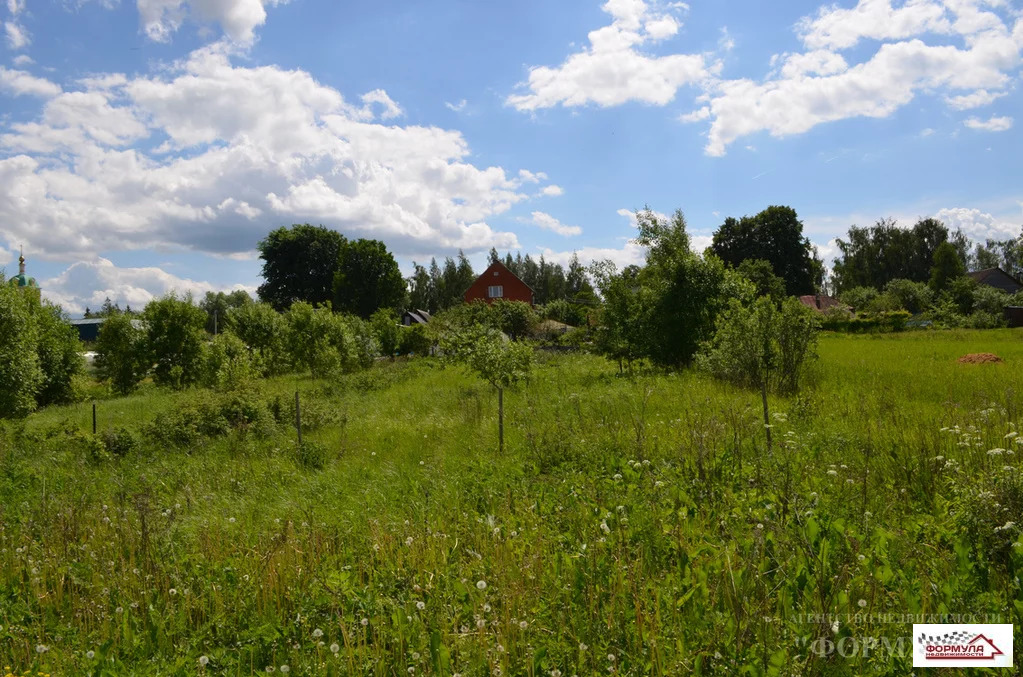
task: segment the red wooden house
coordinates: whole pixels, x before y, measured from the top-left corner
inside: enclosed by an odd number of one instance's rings
[[[465,293],[463,298],[467,304],[480,299],[490,304],[495,300],[500,299],[526,302],[532,305],[534,296],[533,290],[514,274],[503,264],[499,262],[494,262],[473,283]]]

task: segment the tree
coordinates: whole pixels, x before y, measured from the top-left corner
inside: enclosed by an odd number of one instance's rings
[[[314,377],[330,377],[354,371],[366,365],[378,352],[378,346],[359,318],[333,312],[327,307],[315,308],[304,301],[293,304],[286,315],[288,327],[288,345],[291,351],[292,363],[299,369],[308,369]]]
[[[393,358],[398,350],[401,337],[401,327],[397,313],[391,308],[382,308],[373,313],[369,322],[375,337],[380,346],[380,354]]]
[[[436,291],[433,286],[431,276],[425,267],[413,262],[413,275],[407,280],[409,289],[409,308],[415,310],[425,310],[431,313],[436,312],[437,307],[436,300]]]
[[[489,311],[494,319],[494,323],[498,329],[506,334],[513,340],[517,340],[527,335],[536,322],[536,316],[529,304],[521,301],[498,299],[489,305]]]
[[[193,304],[190,294],[180,299],[173,293],[147,304],[142,314],[146,333],[146,346],[153,366],[153,381],[159,385],[181,388],[198,382],[201,376],[201,362],[207,316],[205,311]]]
[[[814,293],[821,286],[823,279],[823,265],[817,257],[815,248],[803,234],[803,225],[794,209],[784,206],[771,206],[752,217],[745,216],[740,219],[728,217],[714,234],[710,251],[730,266],[737,267],[744,261],[751,259],[763,259],[769,261],[773,272],[784,280],[787,294],[798,295]]]
[[[896,279],[888,283],[885,288],[885,293],[893,298],[900,308],[915,314],[921,313],[931,306],[935,297],[931,290],[926,284],[903,279]]]
[[[96,367],[100,379],[109,382],[114,391],[120,394],[126,394],[134,390],[148,372],[150,364],[145,344],[145,332],[140,328],[140,323],[125,313],[118,313],[107,318],[100,328],[96,343]]]
[[[69,322],[59,307],[44,301],[39,304],[33,303],[36,317],[37,353],[43,374],[43,381],[36,400],[40,406],[75,401],[78,397],[75,380],[84,370],[84,360],[81,354],[82,347],[78,337],[78,332]]]
[[[219,334],[228,326],[230,310],[252,303],[252,299],[245,290],[239,289],[229,293],[208,291],[199,305],[207,314],[206,331],[211,334]]]
[[[407,327],[399,326],[399,352],[404,355],[414,354],[420,356],[425,356],[430,354],[433,342],[429,335],[425,326],[418,324],[414,324]]]
[[[405,308],[407,301],[407,287],[397,263],[384,244],[378,240],[359,239],[342,243],[338,256],[337,267],[333,281],[334,309],[349,312],[367,319],[380,308]]]
[[[340,251],[345,239],[340,233],[322,226],[312,226],[308,224],[294,224],[290,228],[282,227],[274,230],[258,243],[257,248],[263,261],[262,275],[264,282],[258,289],[259,298],[280,310],[285,310],[295,302],[302,301],[314,304],[326,303],[333,298],[333,284]]]
[[[948,242],[944,242],[937,247],[934,252],[930,278],[930,287],[936,294],[944,291],[952,281],[964,275],[965,269],[964,265],[954,246]]]
[[[454,331],[449,332],[443,337],[442,347],[447,357],[466,366],[469,370],[495,388],[498,392],[499,422],[499,453],[504,451],[504,416],[503,397],[504,389],[528,376],[532,367],[533,350],[527,344],[508,341],[495,330],[479,325],[473,325]]]
[[[37,407],[36,396],[41,389],[45,378],[36,349],[37,333],[33,316],[31,295],[12,285],[0,285],[0,384],[0,418],[24,417]]]
[[[646,314],[639,281],[640,269],[636,266],[629,266],[619,274],[611,260],[592,264],[591,270],[603,301],[599,311],[598,327],[595,333],[594,344],[597,352],[618,363],[620,373],[624,372],[624,366],[643,357],[646,351],[645,335],[643,322]]]
[[[786,296],[786,289],[785,280],[774,274],[773,269],[770,262],[763,259],[746,259],[738,266],[737,271],[754,285],[757,296],[766,296],[779,301]]]
[[[768,399],[768,393],[772,391],[790,393],[798,391],[801,376],[807,363],[815,357],[817,319],[814,312],[793,298],[784,299],[780,307],[768,297],[760,297],[748,307],[733,299],[717,319],[715,334],[701,355],[701,366],[720,378],[760,392],[762,401],[763,416],[769,452],[772,444]]]
[[[691,251],[684,215],[677,209],[669,221],[661,220],[650,211],[637,212],[639,231],[637,242],[648,248],[647,265],[639,274],[640,289],[650,299],[641,301],[643,330],[647,344],[645,352],[653,361],[664,366],[677,367],[690,363],[701,343],[712,335],[717,314],[727,303],[729,298],[745,298],[752,295],[751,284],[733,271],[728,270],[721,260],[712,254],[698,255]]]
[[[229,314],[229,324],[233,331],[258,358],[255,362],[262,373],[268,376],[284,373],[288,366],[288,358],[285,344],[288,327],[284,317],[268,304],[259,302],[246,304],[231,310]]]

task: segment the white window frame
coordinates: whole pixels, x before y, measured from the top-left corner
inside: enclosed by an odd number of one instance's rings
[[[492,285],[488,287],[488,298],[503,298],[503,285]]]

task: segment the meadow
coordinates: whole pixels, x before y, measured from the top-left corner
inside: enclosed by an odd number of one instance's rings
[[[464,371],[429,358],[383,363],[333,382],[293,376],[267,380],[230,392],[144,388],[131,396],[98,400],[99,435],[91,435],[91,403],[43,409],[0,433],[0,666],[15,675],[243,675],[274,673],[301,675],[899,675],[912,673],[911,623],[963,617],[1023,626],[1021,527],[1023,523],[1023,331],[928,331],[880,336],[825,335],[808,384],[795,398],[771,397],[774,447],[767,451],[759,396],[696,373],[641,370],[619,376],[617,365],[590,354],[542,354],[529,381],[506,393],[506,450],[497,454],[497,394]],[[1004,364],[958,364],[958,356],[994,352]],[[296,444],[294,391],[302,396],[303,444]]]

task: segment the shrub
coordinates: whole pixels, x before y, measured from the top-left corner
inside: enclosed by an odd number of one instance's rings
[[[885,294],[894,299],[898,304],[898,308],[887,308],[887,310],[903,309],[913,314],[918,314],[923,312],[931,306],[934,300],[934,295],[931,289],[924,283],[903,279],[896,279],[889,282],[885,288]]]
[[[146,331],[146,346],[153,363],[153,379],[157,384],[180,388],[199,382],[202,374],[202,348],[206,337],[205,328],[207,317],[204,311],[193,304],[190,295],[180,299],[173,293],[160,299],[152,301],[145,308],[142,315]]]
[[[203,386],[224,390],[234,390],[245,386],[258,372],[247,348],[240,338],[229,332],[225,332],[218,335],[203,345],[200,379]]]
[[[118,313],[110,316],[103,322],[96,343],[96,369],[101,380],[108,381],[116,393],[126,394],[134,390],[147,373],[149,365],[146,355],[144,332],[129,315]]]
[[[416,324],[408,327],[400,327],[399,338],[399,352],[406,355],[411,354],[422,356],[429,355],[433,344],[426,327],[423,325]]]
[[[267,303],[250,303],[231,310],[229,316],[231,329],[258,358],[254,363],[262,374],[267,376],[281,374],[287,371],[289,362],[285,342],[287,338],[288,324],[284,317]]]
[[[33,317],[30,295],[11,285],[0,285],[0,385],[0,418],[25,416],[36,408],[36,396],[42,389],[45,377],[36,349],[37,329]]]
[[[871,303],[878,295],[877,290],[870,287],[854,287],[842,292],[839,297],[842,302],[850,307],[855,311],[862,311],[867,309]]]

